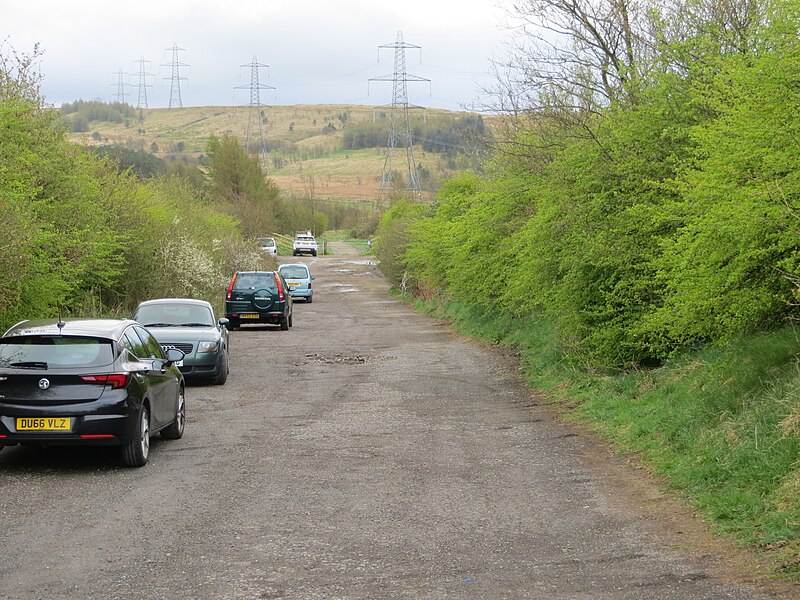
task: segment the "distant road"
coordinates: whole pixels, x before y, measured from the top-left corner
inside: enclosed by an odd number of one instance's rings
[[[184,439],[166,444],[154,439],[149,465],[141,469],[118,468],[115,450],[9,448],[0,453],[0,598],[89,599],[346,599],[671,599],[682,600],[790,598],[790,592],[768,594],[743,584],[736,556],[716,557],[712,545],[698,547],[697,525],[687,521],[657,491],[608,459],[600,443],[555,420],[519,382],[514,362],[495,350],[455,337],[444,324],[421,315],[388,295],[388,285],[370,262],[334,242],[334,256],[282,260],[307,262],[316,274],[314,304],[295,303],[294,328],[284,333],[273,327],[249,326],[231,333],[231,373],[226,386],[191,386],[187,392],[188,423]]]

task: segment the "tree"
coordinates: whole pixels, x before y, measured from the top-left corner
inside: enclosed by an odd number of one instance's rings
[[[272,180],[266,177],[257,157],[248,156],[235,138],[227,133],[221,138],[212,137],[208,144],[208,154],[210,161],[207,178],[207,191],[211,198],[226,207],[230,214],[238,218],[243,235],[255,237],[274,230],[285,211],[278,188]]]
[[[510,55],[505,62],[496,62],[495,66],[502,92],[497,98],[503,111],[514,113],[524,110],[558,109],[564,111],[596,112],[631,93],[630,83],[637,78],[639,70],[646,66],[652,45],[647,23],[646,5],[635,0],[523,0],[514,4],[513,18],[521,23],[518,36],[513,40]]]

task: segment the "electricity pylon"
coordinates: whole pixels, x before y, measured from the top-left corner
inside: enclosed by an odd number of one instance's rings
[[[248,113],[248,119],[246,132],[245,147],[246,152],[250,153],[250,149],[251,139],[255,137],[255,127],[257,121],[258,133],[258,147],[257,152],[262,158],[266,157],[267,151],[263,133],[260,96],[260,90],[265,89],[277,89],[272,86],[259,83],[259,69],[264,68],[269,68],[268,65],[258,63],[255,54],[251,63],[240,66],[243,67],[250,67],[251,71],[250,84],[248,85],[237,86],[233,89],[246,89],[250,90],[250,99]]]
[[[409,48],[422,50],[420,46],[415,45],[404,42],[402,31],[398,31],[396,43],[379,46],[379,50],[385,48],[391,48],[395,50],[394,57],[394,71],[392,75],[387,75],[370,79],[369,81],[393,81],[393,92],[390,117],[391,127],[388,142],[388,147],[381,178],[380,201],[384,201],[391,188],[392,181],[395,176],[393,172],[394,155],[399,147],[405,147],[407,167],[407,184],[403,185],[417,200],[421,199],[421,190],[416,166],[413,154],[413,142],[410,122],[407,86],[407,81],[418,82],[424,81],[431,82],[428,79],[407,73],[405,50]]]
[[[171,67],[171,75],[169,78],[171,81],[169,108],[176,106],[181,108],[183,107],[181,95],[180,81],[188,79],[180,75],[180,67],[189,67],[190,65],[179,61],[179,52],[185,52],[185,49],[177,47],[174,43],[172,47],[164,50],[172,52],[172,62],[160,65]]]
[[[150,62],[142,57],[133,63],[139,65],[138,78],[138,90],[137,109],[148,108],[147,92],[145,88],[152,87],[152,85],[147,83],[147,77],[153,77],[154,74],[146,72],[145,64]]]
[[[115,101],[121,104],[125,104],[125,99],[127,95],[128,95],[124,88],[130,84],[125,82],[124,77],[129,74],[120,69],[113,74],[117,76],[117,82],[111,84],[117,86],[117,91],[114,95]]]

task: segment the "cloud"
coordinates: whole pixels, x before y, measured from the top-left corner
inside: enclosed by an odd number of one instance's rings
[[[239,0],[224,2],[205,0],[141,0],[132,4],[111,3],[104,0],[79,0],[55,3],[32,0],[10,3],[0,23],[0,36],[20,51],[28,51],[39,41],[45,52],[42,64],[45,97],[54,105],[80,98],[112,98],[117,91],[115,74],[120,69],[131,74],[130,83],[138,84],[136,60],[142,57],[149,61],[151,106],[165,106],[169,103],[170,48],[174,43],[185,50],[178,58],[190,66],[182,69],[182,95],[186,105],[247,104],[250,94],[235,87],[250,83],[250,69],[240,67],[256,58],[271,67],[259,74],[261,82],[278,88],[273,92],[263,91],[263,103],[349,103],[382,104],[391,100],[391,84],[367,84],[369,78],[393,73],[394,54],[377,46],[393,43],[399,30],[408,42],[422,46],[422,63],[417,52],[407,52],[407,72],[432,79],[432,85],[409,84],[409,98],[412,103],[456,109],[478,94],[476,82],[487,79],[488,61],[503,35],[498,28],[500,9],[489,0],[410,0],[398,5],[359,0],[328,1],[322,0]],[[130,87],[131,98],[136,98],[136,87]]]

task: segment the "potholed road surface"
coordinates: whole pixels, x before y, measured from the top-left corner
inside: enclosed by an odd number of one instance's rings
[[[297,302],[292,330],[253,326],[232,332],[231,373],[226,386],[192,385],[187,392],[188,420],[185,438],[176,442],[153,441],[150,463],[140,470],[118,467],[116,451],[10,448],[0,453],[0,599],[142,599],[443,599],[761,599],[790,596],[792,590],[767,592],[748,586],[735,557],[720,557],[696,535],[697,524],[689,522],[639,474],[608,455],[598,441],[555,419],[519,381],[513,361],[496,350],[458,338],[442,323],[416,313],[388,294],[388,285],[373,265],[341,244],[333,244],[336,255],[303,259],[317,275],[314,303]]]

